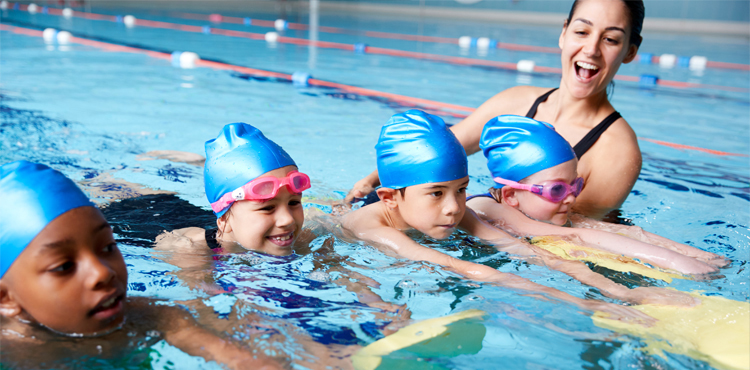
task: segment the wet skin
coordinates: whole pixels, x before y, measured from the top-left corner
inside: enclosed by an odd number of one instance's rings
[[[127,269],[123,258],[114,240],[111,228],[98,209],[92,206],[74,208],[54,219],[37,235],[15,261],[0,281],[0,313],[7,317],[13,317],[41,324],[55,331],[66,333],[94,334],[108,331],[119,326],[122,322],[124,315],[123,303],[127,288]]]

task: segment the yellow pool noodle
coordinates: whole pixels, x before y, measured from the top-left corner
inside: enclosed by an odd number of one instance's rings
[[[477,353],[481,348],[486,329],[481,321],[486,312],[476,309],[472,309],[442,317],[425,320],[402,328],[396,332],[363,348],[352,357],[354,369],[359,370],[373,370],[382,365],[390,369],[397,368],[408,368],[421,367],[415,361],[408,364],[386,364],[385,357],[397,351],[404,350],[422,357],[452,357],[460,354]]]
[[[662,351],[685,355],[707,362],[713,366],[722,369],[750,369],[750,305],[746,302],[736,301],[716,296],[704,296],[694,293],[689,294],[702,300],[701,304],[694,307],[683,307],[659,305],[641,305],[632,307],[659,320],[654,326],[648,327],[605,318],[606,314],[598,312],[592,317],[593,322],[598,326],[622,333],[640,337],[647,345],[646,352],[662,355]]]
[[[670,283],[673,278],[685,279],[686,277],[676,272],[672,272],[654,267],[647,266],[629,257],[624,256],[596,249],[578,245],[561,239],[558,237],[544,236],[531,239],[531,243],[552,253],[566,260],[576,260],[593,263],[611,270],[623,272],[632,272],[643,276],[661,280]]]

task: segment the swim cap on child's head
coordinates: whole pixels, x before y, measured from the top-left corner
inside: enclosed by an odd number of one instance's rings
[[[205,143],[206,159],[204,170],[204,177],[205,191],[210,204],[218,201],[225,193],[229,193],[255,179],[267,172],[290,165],[296,165],[290,156],[278,145],[264,136],[262,132],[249,124],[241,123],[233,123],[224,126],[218,137]],[[220,218],[229,208],[214,213]]]
[[[0,166],[0,200],[4,209],[0,214],[0,278],[4,275],[16,259],[36,236],[53,220],[64,213],[75,208],[94,205],[75,183],[59,172],[44,165],[23,161],[16,161]]]
[[[382,128],[376,148],[379,177],[383,187],[398,189],[421,184],[456,180],[468,176],[468,168],[466,154],[462,146],[441,118],[426,113],[419,110],[411,110],[394,115]]]
[[[568,161],[576,157],[574,151],[566,140],[555,131],[553,127],[545,123],[526,117],[511,115],[503,115],[492,119],[485,124],[480,140],[480,147],[488,161],[488,167],[493,177],[498,177],[517,182],[535,173]],[[496,183],[496,187],[503,186]]]

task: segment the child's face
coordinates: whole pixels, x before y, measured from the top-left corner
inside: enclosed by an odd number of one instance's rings
[[[235,241],[247,249],[273,255],[291,255],[293,244],[300,234],[304,221],[303,207],[301,201],[302,195],[290,193],[288,186],[280,188],[275,198],[265,201],[255,201],[249,200],[239,201],[232,205],[228,216],[225,221],[219,218],[218,227],[224,231],[223,238],[227,240]],[[259,177],[271,176],[283,179],[290,172],[297,170],[296,166],[287,166],[266,173]]]
[[[512,192],[515,199],[515,203],[506,201],[505,202],[517,208],[530,217],[542,221],[549,222],[556,225],[563,225],[567,223],[568,219],[568,214],[571,210],[575,202],[576,198],[573,194],[568,194],[562,201],[555,203],[543,197],[529,191],[521,190],[516,190]],[[560,181],[570,184],[577,178],[577,160],[573,159],[556,166],[538,172],[520,181],[525,184],[534,184],[545,185],[554,181]]]
[[[127,269],[123,258],[114,240],[112,230],[98,209],[88,206],[73,209],[54,219],[36,236],[15,261],[0,282],[3,291],[1,306],[3,315],[37,322],[59,332],[89,334],[105,332],[116,327],[122,323],[124,316],[123,304],[127,288]]]
[[[442,239],[451,235],[464,216],[466,207],[466,191],[469,181],[468,176],[461,179],[446,182],[432,183],[410,186],[406,188],[403,194],[396,192],[395,197],[400,215],[409,226],[435,239]]]

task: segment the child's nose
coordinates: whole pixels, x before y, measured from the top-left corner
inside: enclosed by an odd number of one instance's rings
[[[281,206],[275,214],[276,216],[276,226],[282,228],[287,227],[294,224],[295,221],[293,216],[292,211],[289,207],[285,206]]]
[[[107,287],[115,275],[115,272],[110,265],[107,260],[94,255],[88,259],[87,266],[87,285],[92,289],[97,289],[103,287]]]
[[[563,200],[562,203],[567,205],[571,205],[576,202],[576,197],[573,193],[569,193]]]
[[[455,197],[449,197],[451,196],[447,197],[443,206],[443,213],[447,215],[454,215],[459,213],[461,209],[461,207],[460,200]]]

